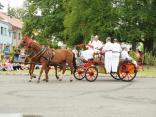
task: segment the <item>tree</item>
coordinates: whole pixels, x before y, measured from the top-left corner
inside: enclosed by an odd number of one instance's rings
[[[69,0],[67,4],[66,14],[64,22],[65,29],[64,32],[66,39],[72,44],[76,44],[77,42],[81,42],[83,38],[84,39],[83,42],[87,42],[88,40],[92,34],[96,33],[101,36],[101,40],[103,40],[104,41],[106,36],[109,36],[110,34],[115,33],[115,27],[117,27],[118,17],[117,12],[118,12],[116,8],[113,8],[112,0],[73,0]]]
[[[151,51],[153,47],[153,42],[155,37],[156,39],[156,32],[155,28],[156,24],[156,15],[154,11],[156,10],[156,4],[155,0],[122,0],[118,8],[120,8],[121,13],[120,20],[121,23],[119,27],[119,31],[123,36],[124,41],[130,42],[132,43],[139,42],[143,42],[146,50],[149,51]]]
[[[91,35],[95,33],[100,36],[100,40],[105,41],[106,36],[116,37],[122,41],[131,42],[129,43],[144,42],[145,47],[148,51],[152,50],[153,42],[156,37],[156,15],[154,11],[156,11],[156,0],[45,0],[28,0],[27,3],[28,8],[26,16],[23,18],[24,22],[23,35],[30,35],[32,38],[37,39],[42,43],[47,44],[51,44],[51,40],[55,38],[55,39],[60,40],[65,42],[69,45],[72,45],[80,43],[87,43]]]
[[[26,15],[26,9],[22,8],[11,8],[9,5],[8,10],[8,14],[7,12],[8,16],[17,18],[18,19],[23,19]]]
[[[62,40],[62,33],[64,29],[63,22],[64,17],[64,13],[63,0],[39,0],[41,1],[35,0],[28,0],[28,11],[26,16],[24,19],[24,24],[23,33],[24,35],[28,35],[32,36],[32,38],[36,39],[42,43],[45,44],[51,44],[51,40],[55,38],[55,39]],[[41,12],[40,13],[40,14],[37,13]]]

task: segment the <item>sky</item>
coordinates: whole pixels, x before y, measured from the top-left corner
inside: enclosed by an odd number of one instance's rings
[[[10,3],[10,7],[23,7],[23,1],[25,0],[0,0],[0,3],[4,6],[2,11],[7,12],[8,3],[9,5]]]

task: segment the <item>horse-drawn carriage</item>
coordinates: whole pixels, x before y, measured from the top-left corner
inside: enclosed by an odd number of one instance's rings
[[[31,81],[33,77],[33,73],[36,62],[42,65],[40,72],[40,74],[38,78],[38,82],[40,82],[40,78],[44,70],[45,72],[45,81],[49,82],[48,81],[48,78],[49,66],[54,66],[55,70],[56,70],[55,74],[57,79],[62,80],[63,77],[67,67],[70,67],[71,71],[71,74],[70,81],[72,81],[72,77],[74,72],[74,77],[79,80],[85,79],[91,82],[96,80],[98,76],[98,66],[103,66],[104,68],[103,60],[101,52],[95,53],[97,54],[93,53],[95,55],[94,56],[91,60],[88,56],[89,59],[86,60],[82,58],[81,58],[78,54],[77,59],[81,60],[81,62],[80,63],[76,65],[75,58],[75,57],[72,51],[71,50],[63,49],[56,49],[56,50],[44,47],[33,41],[27,37],[24,37],[20,44],[20,46],[25,48],[26,49],[30,59],[30,69],[29,67],[30,80],[28,81]],[[126,61],[120,61],[120,63],[118,67],[118,71],[115,73],[110,73],[110,74],[113,78],[118,80],[120,79],[124,81],[132,81],[135,77],[137,73],[137,69],[135,65],[130,61],[124,60]],[[57,66],[60,66],[62,70],[62,74],[59,78],[57,75]],[[81,44],[76,47],[81,48],[88,46],[90,48],[92,48],[92,46],[87,44]],[[78,51],[78,53],[79,55],[80,51]],[[87,55],[87,53],[84,54]],[[90,53],[92,52],[91,50]]]
[[[93,55],[93,59],[86,60],[80,56],[80,48],[86,47],[87,46],[92,47],[91,45],[85,44],[81,44],[76,46],[78,50],[78,54],[77,59],[81,61],[80,63],[77,63],[77,68],[75,74],[74,72],[74,76],[77,80],[81,80],[85,78],[89,81],[92,82],[96,80],[98,76],[98,68],[99,66],[103,66],[105,72],[105,70],[103,60],[104,56],[105,55],[100,52],[96,53],[94,57]],[[131,81],[135,78],[137,73],[137,69],[136,67],[131,61],[127,60],[120,60],[120,62],[118,66],[118,71],[115,73],[111,72],[110,74],[114,79],[118,80],[127,81]],[[97,59],[98,56],[98,61]]]

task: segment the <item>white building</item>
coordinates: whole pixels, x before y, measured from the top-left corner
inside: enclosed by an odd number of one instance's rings
[[[2,45],[6,44],[4,45],[11,45],[13,41],[12,42],[12,37],[11,26],[6,20],[0,19],[0,44]]]
[[[3,46],[7,44],[8,45],[11,47],[13,46],[17,46],[19,42],[19,41],[22,37],[21,31],[22,27],[22,22],[18,19],[14,18],[10,18],[12,17],[6,15],[5,13],[1,12],[0,13],[0,45]]]

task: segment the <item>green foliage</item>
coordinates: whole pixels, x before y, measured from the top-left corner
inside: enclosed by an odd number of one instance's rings
[[[129,54],[134,60],[138,62],[139,60],[139,59],[136,54],[135,51],[133,51],[130,53]]]
[[[89,39],[92,34],[96,33],[102,37],[100,37],[103,41],[107,35],[108,37],[108,33],[113,32],[114,32],[114,28],[115,26],[116,28],[118,19],[117,14],[117,10],[112,8],[111,0],[90,0],[92,1],[86,0],[69,0],[67,4],[66,14],[64,22],[65,30],[64,29],[65,38],[66,38],[71,42],[72,39],[72,43],[70,44],[75,44],[81,41],[77,41],[77,40],[81,40],[84,42],[88,42]],[[84,41],[80,38],[77,37],[83,37]]]
[[[156,15],[154,11],[156,10],[156,1],[154,0],[125,0],[123,4],[123,5],[120,6],[121,11],[122,15],[120,17],[122,24],[119,26],[121,27],[120,30],[123,36],[127,41],[132,42],[144,42],[145,46],[145,49],[150,50],[152,49],[148,49],[150,47],[146,45],[150,40],[152,44],[153,40],[153,38],[156,38],[156,34],[155,31],[156,31],[154,27],[156,26]],[[148,42],[146,41],[147,39],[148,41]]]
[[[153,56],[152,52],[146,52],[144,58],[144,64],[149,65],[156,65],[156,56]]]
[[[60,40],[71,46],[76,44],[83,43],[88,43],[91,35],[95,33],[100,36],[100,40],[105,41],[105,38],[108,36],[119,38],[120,40],[132,43],[137,42],[143,42],[145,46],[145,50],[151,50],[153,41],[156,37],[156,12],[155,14],[156,8],[156,0],[28,0],[28,7],[26,16],[24,18],[24,23],[23,34],[31,36],[34,39],[38,39],[42,43],[49,44],[49,41],[56,37],[56,40]],[[150,42],[151,46],[146,45]],[[38,15],[38,11],[42,12]]]
[[[8,14],[10,17],[14,17],[18,19],[21,19],[25,17],[26,13],[26,9],[22,8],[14,8],[8,7]]]
[[[55,36],[57,40],[62,39],[62,33],[64,29],[63,23],[64,15],[63,0],[28,0],[29,4],[28,11],[26,17],[24,18],[24,22],[23,35],[27,35],[32,37],[34,39],[40,40],[40,42],[43,44],[49,44],[49,41],[53,39],[54,35]],[[38,12],[41,12],[41,14],[38,14]],[[41,41],[42,40],[43,38],[43,41]]]

